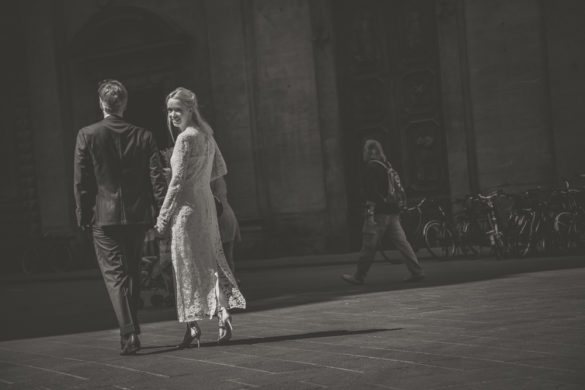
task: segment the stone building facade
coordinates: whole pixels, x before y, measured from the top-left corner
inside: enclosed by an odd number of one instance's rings
[[[585,133],[581,128],[581,107],[585,99],[585,55],[583,51],[585,6],[581,0],[391,0],[25,0],[2,14],[2,49],[5,59],[1,156],[4,168],[0,199],[2,245],[6,253],[17,253],[29,237],[46,232],[75,232],[71,186],[73,146],[77,129],[99,119],[95,83],[104,78],[119,78],[130,88],[128,118],[154,131],[161,146],[167,144],[163,107],[163,96],[178,85],[197,91],[203,112],[213,126],[230,171],[227,177],[230,200],[242,224],[241,258],[253,258],[353,250],[359,246],[361,143],[366,136],[380,139],[413,196],[453,197],[503,186],[513,189],[556,184],[562,178],[585,172]]]

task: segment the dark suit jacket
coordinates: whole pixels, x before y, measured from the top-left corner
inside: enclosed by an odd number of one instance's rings
[[[131,124],[117,116],[109,116],[101,121],[81,129],[78,133],[74,156],[74,190],[77,220],[80,226],[89,225],[105,226],[114,225],[143,224],[152,226],[163,202],[167,185],[163,173],[157,146],[151,132]]]

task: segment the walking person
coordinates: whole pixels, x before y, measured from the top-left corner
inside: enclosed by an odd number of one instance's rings
[[[211,182],[211,189],[213,194],[221,201],[222,207],[222,212],[218,219],[219,227],[223,250],[227,261],[233,274],[235,275],[234,246],[235,242],[240,241],[241,239],[239,224],[234,212],[228,201],[227,194],[227,187],[225,179],[222,177],[219,178]]]
[[[200,116],[196,95],[191,91],[180,87],[170,93],[166,98],[168,128],[174,140],[174,134],[178,131],[171,159],[171,178],[166,196],[155,226],[157,233],[163,237],[170,229],[171,239],[171,256],[175,272],[178,321],[186,324],[186,332],[179,348],[186,348],[195,340],[198,346],[201,334],[197,321],[218,316],[218,343],[228,342],[232,335],[232,325],[229,310],[233,308],[245,308],[246,303],[223,253],[214,198],[211,189],[210,182],[228,173],[225,162],[213,137],[213,131],[207,122]]]
[[[363,284],[374,259],[380,240],[386,231],[395,247],[402,255],[404,263],[410,272],[410,276],[403,280],[410,282],[416,282],[424,279],[424,272],[411,245],[408,241],[400,222],[399,212],[401,204],[405,202],[405,195],[397,173],[392,168],[384,152],[381,144],[377,140],[367,139],[363,148],[363,160],[365,164],[365,168],[363,184],[366,203],[366,217],[362,230],[362,247],[354,274],[341,274],[342,280],[352,284]]]
[[[123,84],[115,80],[103,80],[98,87],[99,103],[104,119],[78,131],[74,155],[74,192],[77,221],[81,228],[92,233],[97,260],[120,327],[122,355],[135,354],[140,348],[140,329],[137,314],[140,289],[139,264],[146,230],[154,224],[153,210],[158,213],[164,199],[166,185],[153,133],[124,121],[123,116],[127,103],[128,94]]]

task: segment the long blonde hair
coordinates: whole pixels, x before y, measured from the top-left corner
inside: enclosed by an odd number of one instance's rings
[[[180,101],[182,105],[192,110],[192,120],[198,129],[209,135],[213,135],[213,130],[206,120],[202,117],[199,111],[198,101],[195,93],[183,87],[178,87],[166,96],[165,103],[167,106],[170,99],[175,99]],[[175,142],[175,137],[173,133],[174,126],[173,126],[170,118],[167,114],[167,127],[173,143]]]

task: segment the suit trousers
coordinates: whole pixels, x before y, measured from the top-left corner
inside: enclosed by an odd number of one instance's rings
[[[379,243],[386,231],[389,237],[396,248],[402,255],[404,263],[412,275],[420,275],[424,274],[423,270],[411,245],[408,241],[401,224],[399,215],[395,214],[380,214],[374,216],[374,223],[366,219],[363,226],[362,233],[362,248],[358,260],[357,269],[355,275],[357,279],[363,280],[366,276],[373,262],[375,254],[379,247]]]
[[[94,226],[92,230],[95,251],[98,263],[116,316],[119,324],[121,337],[132,333],[140,334],[140,328],[137,313],[140,296],[140,260],[146,229],[144,225],[114,225],[112,226]]]

